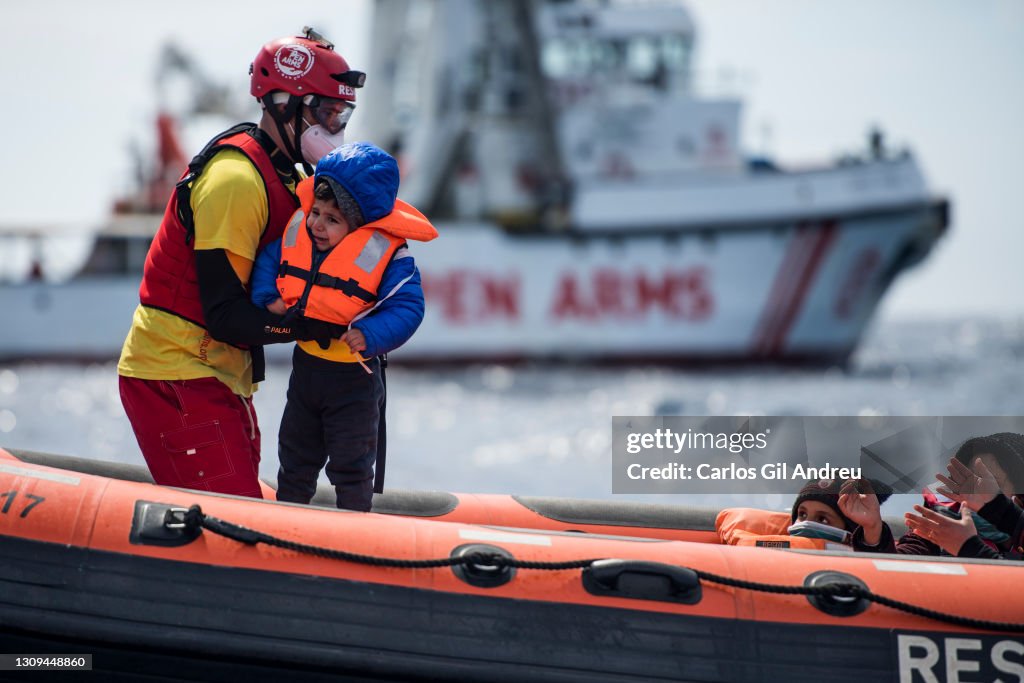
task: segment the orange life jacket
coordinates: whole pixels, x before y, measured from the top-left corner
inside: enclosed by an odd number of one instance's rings
[[[716,529],[723,544],[731,545],[782,548],[814,549],[818,550],[843,548],[840,544],[827,542],[823,539],[787,535],[787,530],[791,523],[790,512],[775,512],[750,508],[729,508],[721,510],[716,519]]]
[[[287,224],[281,241],[281,262],[276,283],[284,303],[290,307],[298,304],[305,316],[344,325],[348,325],[374,306],[378,299],[378,291],[383,274],[395,253],[408,240],[429,241],[437,237],[437,231],[422,213],[402,200],[397,200],[391,213],[349,233],[325,256],[318,266],[314,266],[315,246],[305,222],[314,201],[314,177],[301,181],[296,190],[300,205]],[[327,352],[321,351],[315,343],[299,343],[304,350],[325,358],[350,362],[361,360],[357,357],[347,357],[335,347],[340,343],[335,341]]]

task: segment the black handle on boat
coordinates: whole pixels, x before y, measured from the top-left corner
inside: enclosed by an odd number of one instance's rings
[[[148,545],[168,547],[175,547],[189,544],[199,536],[201,529],[195,526],[189,527],[185,521],[188,510],[162,503],[138,500],[135,505],[129,540],[132,545]]]
[[[515,559],[511,552],[501,547],[485,544],[464,544],[452,549],[451,558],[465,560],[459,564],[453,564],[451,568],[456,577],[473,586],[489,588],[503,585],[509,582],[514,578],[516,570],[513,565]]]
[[[832,570],[824,570],[814,572],[805,578],[804,586],[820,588],[825,587],[831,588],[833,592],[810,594],[806,596],[809,602],[818,609],[827,614],[844,617],[857,615],[868,609],[870,602],[862,595],[855,594],[854,590],[868,591],[867,585],[857,577],[853,575]],[[844,590],[850,594],[843,594]]]
[[[695,571],[684,567],[648,561],[607,559],[595,561],[582,572],[582,581],[585,589],[592,594],[646,600],[667,601],[685,604],[696,604],[702,597],[700,580]]]

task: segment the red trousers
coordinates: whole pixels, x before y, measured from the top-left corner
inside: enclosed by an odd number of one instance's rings
[[[184,380],[145,380],[120,376],[119,384],[121,400],[153,478],[157,484],[262,498],[258,475],[260,456],[260,433],[251,400],[233,394],[228,387],[215,378]]]

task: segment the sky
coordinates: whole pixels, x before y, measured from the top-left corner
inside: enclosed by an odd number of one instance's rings
[[[881,127],[891,145],[913,149],[935,194],[950,197],[954,208],[952,228],[925,264],[901,277],[884,302],[882,315],[894,317],[954,317],[975,313],[1014,318],[1024,317],[1023,220],[1016,200],[1024,185],[1024,3],[1017,0],[852,0],[688,0],[698,31],[696,61],[700,84],[717,85],[728,71],[741,76],[733,82],[745,101],[743,146],[750,152],[768,153],[783,163],[821,162],[863,148],[870,127]],[[154,73],[162,44],[174,40],[214,80],[246,88],[248,64],[262,43],[312,24],[334,41],[353,68],[366,70],[370,1],[299,3],[177,0],[172,11],[166,3],[56,0],[30,3],[0,2],[0,24],[8,27],[8,45],[0,79],[6,102],[0,109],[4,162],[0,167],[0,226],[39,225],[95,226],[104,219],[113,197],[130,186],[130,141],[146,142],[155,110]],[[349,138],[359,139],[358,111]]]

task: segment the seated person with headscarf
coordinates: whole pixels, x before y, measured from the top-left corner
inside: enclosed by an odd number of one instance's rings
[[[947,466],[948,476],[941,474],[935,475],[943,485],[936,490],[950,501],[940,501],[938,497],[926,490],[924,505],[915,505],[916,513],[906,513],[905,518],[909,532],[896,543],[896,552],[903,554],[935,555],[946,554],[959,557],[991,559],[1024,559],[1024,511],[1021,504],[1021,495],[1024,490],[1024,435],[1012,433],[998,433],[988,436],[969,439],[958,450]]]

